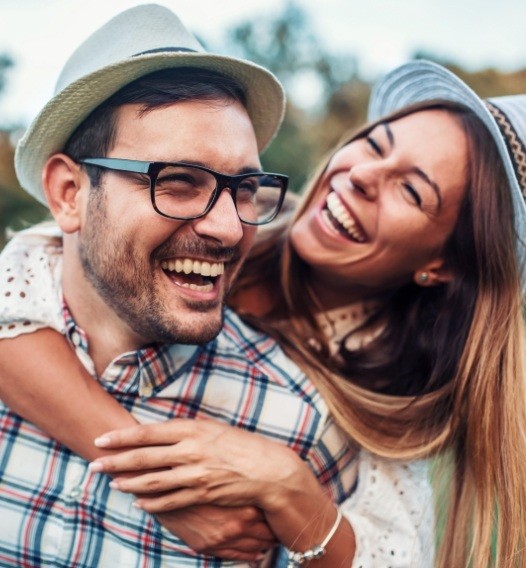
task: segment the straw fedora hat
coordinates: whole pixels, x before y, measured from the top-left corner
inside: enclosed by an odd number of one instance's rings
[[[415,60],[400,66],[387,74],[376,83],[371,94],[368,112],[368,120],[374,121],[410,105],[423,102],[448,101],[460,104],[470,109],[483,123],[494,140],[505,168],[513,200],[517,244],[516,249],[522,276],[523,287],[526,288],[526,104],[526,95],[503,96],[483,100],[457,76],[438,64],[423,60]]]
[[[165,68],[194,67],[212,70],[235,78],[246,89],[247,111],[253,124],[259,150],[263,151],[275,136],[283,118],[285,107],[285,98],[282,86],[273,74],[256,64],[235,58],[208,53],[192,34],[185,28],[177,16],[168,9],[156,4],[149,4],[135,7],[120,13],[95,32],[74,52],[66,63],[58,79],[53,98],[48,102],[34,120],[17,146],[15,157],[16,172],[22,187],[39,201],[46,204],[41,182],[42,169],[46,161],[52,154],[61,151],[71,134],[93,110],[119,89],[134,80],[151,72]]]

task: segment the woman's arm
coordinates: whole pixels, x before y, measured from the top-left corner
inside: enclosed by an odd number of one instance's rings
[[[138,447],[110,457],[98,459],[90,465],[93,470],[107,472],[114,476],[143,469],[146,462],[149,467],[164,469],[131,478],[113,477],[112,486],[123,491],[142,495],[135,504],[147,511],[154,512],[182,508],[192,505],[210,503],[226,506],[255,505],[263,510],[267,521],[278,539],[289,549],[304,552],[321,544],[335,523],[337,511],[306,463],[294,452],[285,446],[257,435],[210,420],[175,420],[167,423],[137,427],[110,433],[98,439],[96,443],[100,447],[116,449],[133,446]],[[350,566],[355,553],[354,533],[347,520],[343,518],[326,547],[326,555],[311,564],[321,567]],[[158,495],[149,497],[152,492]]]
[[[114,455],[96,460],[91,466],[93,470],[109,472],[115,476],[113,485],[123,491],[143,494],[136,504],[150,512],[185,507],[192,503],[242,504],[251,503],[261,508],[274,533],[287,548],[298,551],[311,549],[322,542],[332,527],[336,516],[335,508],[305,463],[292,451],[285,446],[251,433],[208,420],[177,420],[164,424],[142,426],[106,434],[95,442],[100,447],[116,449],[135,447]],[[340,506],[344,519],[327,545],[325,556],[314,563],[317,567],[362,566],[373,568],[417,566],[421,568],[431,568],[434,564],[434,508],[426,461],[407,462],[378,458],[362,450],[359,457],[359,470],[357,487],[353,495]],[[119,472],[133,472],[145,465],[166,469],[128,479],[118,477]],[[150,491],[163,493],[149,497]]]
[[[14,338],[0,340],[0,397],[12,410],[38,426],[53,438],[57,439],[73,451],[89,461],[108,452],[94,446],[93,439],[107,430],[136,425],[135,419],[89,375],[63,336],[54,330],[47,328],[32,333],[20,335]]]

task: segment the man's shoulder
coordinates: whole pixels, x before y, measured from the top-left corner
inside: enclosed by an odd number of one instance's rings
[[[208,345],[208,350],[212,349],[215,357],[229,359],[248,369],[251,374],[263,376],[271,383],[294,391],[297,396],[302,394],[317,398],[317,391],[305,374],[283,351],[277,342],[267,334],[250,326],[231,310],[226,308],[223,328],[215,341]]]
[[[295,374],[303,374],[297,365],[285,355],[276,340],[264,332],[251,326],[232,310],[226,308],[223,328],[217,338],[216,349],[243,356],[252,364],[267,370],[273,369],[277,362],[285,367],[286,372]]]

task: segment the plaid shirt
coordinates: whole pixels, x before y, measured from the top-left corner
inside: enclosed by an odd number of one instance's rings
[[[307,378],[282,352],[272,339],[246,326],[236,315],[227,310],[223,330],[215,340],[203,346],[163,345],[126,353],[114,360],[98,381],[141,422],[157,422],[176,417],[192,418],[207,417],[253,431],[288,445],[306,460],[337,502],[348,497],[356,480],[356,450],[333,423],[319,394]],[[108,476],[88,471],[88,463],[1,405],[0,412],[0,566],[84,568],[102,567],[113,568],[250,566],[243,562],[229,562],[196,553],[158,524],[153,517],[133,507],[133,497],[111,489]],[[66,334],[86,366],[92,368],[85,334],[76,326],[66,308],[64,315]]]

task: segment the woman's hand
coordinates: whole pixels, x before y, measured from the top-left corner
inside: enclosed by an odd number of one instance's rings
[[[216,556],[227,560],[254,561],[260,559],[263,553],[273,548],[279,543],[270,530],[261,511],[253,507],[219,507],[211,505],[202,505],[164,513],[156,515],[157,520],[168,530],[180,538],[193,550],[199,553]]]
[[[112,486],[122,491],[140,495],[135,504],[146,511],[155,513],[209,504],[231,507],[255,506],[261,509],[273,533],[282,544],[294,550],[307,550],[320,543],[329,532],[336,518],[336,509],[305,462],[294,452],[286,446],[249,432],[211,420],[196,420],[176,419],[164,423],[139,426],[110,432],[96,439],[96,445],[100,448],[123,451],[110,456],[97,459],[91,465],[92,470],[110,473],[113,477]],[[317,566],[335,566],[334,560],[342,558],[349,559],[354,555],[354,534],[349,524],[344,521],[333,539],[336,545]],[[121,475],[145,470],[149,471],[127,479]]]
[[[135,504],[149,512],[156,513],[199,504],[212,504],[230,506],[254,505],[269,511],[283,507],[282,499],[288,493],[303,485],[305,476],[313,477],[309,469],[294,452],[285,446],[240,429],[210,420],[191,420],[178,419],[162,423],[139,426],[111,432],[97,439],[95,444],[100,448],[116,450],[125,449],[120,453],[95,460],[90,466],[92,470],[111,474],[114,478],[110,485],[120,491],[142,495]],[[128,478],[118,476],[121,474],[149,470],[149,472]]]

